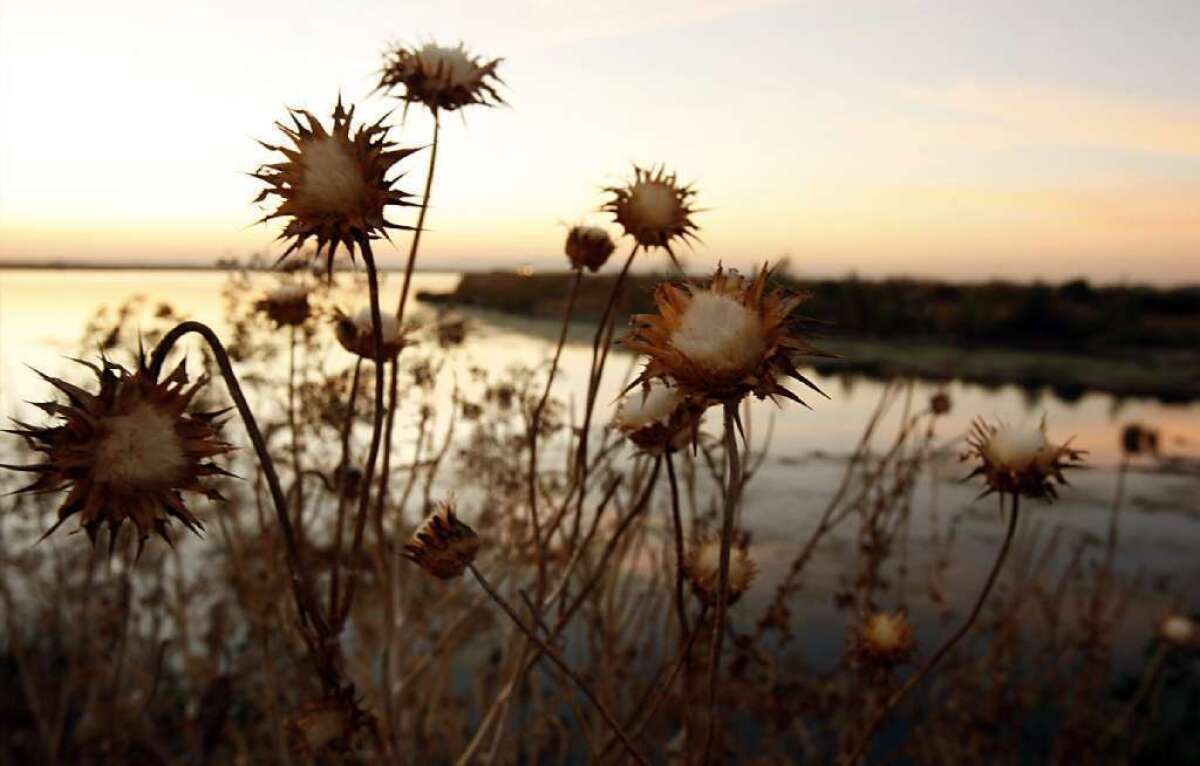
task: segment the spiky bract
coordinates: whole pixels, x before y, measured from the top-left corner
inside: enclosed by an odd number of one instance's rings
[[[293,145],[260,144],[285,156],[282,162],[260,166],[252,175],[267,185],[254,200],[259,203],[272,196],[280,198],[277,208],[260,219],[260,223],[276,218],[289,219],[279,238],[289,243],[281,261],[312,239],[316,243],[314,258],[326,258],[326,273],[332,273],[334,255],[341,245],[352,257],[362,240],[385,236],[388,229],[411,229],[385,219],[387,206],[411,206],[410,195],[395,187],[396,178],[387,178],[395,164],[418,149],[398,147],[388,139],[389,128],[380,121],[353,128],[354,107],[344,108],[339,97],[329,131],[307,110],[290,110],[292,125],[275,123]]]
[[[631,321],[633,329],[622,341],[627,347],[648,357],[648,362],[635,384],[657,378],[668,380],[692,401],[708,404],[735,401],[750,393],[760,398],[783,397],[804,404],[798,396],[781,384],[789,377],[824,395],[794,364],[794,355],[828,355],[812,346],[794,330],[794,311],[808,296],[768,287],[769,270],[764,266],[753,279],[744,279],[734,271],[718,270],[708,285],[661,283],[655,291],[658,314],[635,315]]]
[[[645,169],[634,165],[634,178],[623,186],[608,187],[604,190],[613,196],[600,209],[612,213],[627,234],[633,237],[638,246],[645,248],[662,247],[675,259],[672,244],[677,241],[689,242],[695,239],[695,233],[698,229],[693,220],[695,190],[689,185],[679,183],[676,174],[667,172],[664,167]]]
[[[495,105],[505,103],[495,88],[502,82],[495,72],[502,59],[487,60],[469,53],[461,43],[454,48],[428,43],[419,48],[398,45],[386,54],[378,88],[408,103],[421,103],[435,113],[440,110],[453,111],[472,104]]]
[[[1064,485],[1068,483],[1063,473],[1065,469],[1081,467],[1085,451],[1072,448],[1070,442],[1055,444],[1047,440],[1045,418],[1038,427],[1016,427],[1001,423],[995,425],[978,417],[973,423],[967,440],[968,450],[963,459],[975,461],[977,465],[969,477],[982,476],[987,486],[986,494],[997,492],[1051,500],[1057,499],[1056,485]]]
[[[203,481],[209,477],[228,474],[210,460],[234,448],[219,437],[221,412],[188,412],[193,399],[207,381],[203,376],[190,386],[184,363],[159,382],[141,359],[133,373],[104,358],[99,366],[81,361],[98,377],[99,389],[95,394],[62,380],[38,373],[66,397],[66,402],[50,401],[35,405],[58,420],[57,424],[40,427],[18,422],[14,432],[45,457],[40,464],[14,468],[39,474],[38,479],[20,492],[68,492],[47,535],[74,515],[94,543],[100,527],[107,525],[113,545],[122,524],[128,519],[139,530],[139,549],[151,532],[170,542],[168,527],[173,518],[196,533],[204,527],[183,502],[182,492],[195,492],[220,501],[220,493]]]
[[[441,502],[436,504],[434,510],[417,529],[404,547],[403,555],[439,579],[452,579],[461,576],[474,559],[482,543],[472,528],[459,521],[452,505]]]

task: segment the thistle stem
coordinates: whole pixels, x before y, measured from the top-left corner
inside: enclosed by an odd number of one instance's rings
[[[538,579],[536,603],[540,604],[544,595],[546,576],[546,565],[545,546],[548,541],[542,539],[538,506],[538,439],[542,417],[549,397],[569,328],[582,279],[582,269],[577,269],[569,295],[556,348],[543,392],[531,416],[528,437],[530,454],[529,459],[528,484],[531,524],[538,555]]]
[[[373,335],[375,384],[372,436],[364,470],[363,481],[350,556],[351,565],[345,597],[340,606],[340,613],[333,616],[334,624],[339,632],[347,618],[355,595],[360,568],[357,564],[361,557],[365,529],[370,507],[371,489],[383,431],[384,414],[385,363],[383,359],[383,345],[377,271],[369,238],[363,233],[358,239],[367,274]]]
[[[676,608],[680,629],[681,642],[689,633],[686,612],[686,603],[684,597],[684,557],[683,528],[680,509],[680,499],[677,479],[671,452],[668,450],[665,455],[668,476],[671,494],[671,509],[673,521],[676,558],[676,573],[675,590]]]
[[[319,639],[323,644],[331,635],[330,626],[319,608],[311,575],[302,563],[295,530],[288,512],[289,505],[273,461],[253,413],[245,397],[227,352],[217,334],[205,324],[195,321],[185,321],[168,331],[152,352],[149,364],[149,372],[157,378],[167,355],[181,338],[190,333],[198,334],[209,347],[255,451],[261,469],[266,479],[285,544],[295,600],[302,616],[313,625]],[[316,661],[324,684],[330,690],[338,688],[339,680],[337,672],[326,658],[316,657]]]
[[[482,587],[507,615],[518,629],[525,634],[527,640],[558,667],[580,690],[591,704],[596,708],[606,723],[613,731],[629,753],[639,764],[648,765],[647,761],[636,749],[622,728],[604,705],[594,694],[586,683],[565,661],[558,652],[537,637],[534,631],[524,623],[509,603],[492,588],[489,583],[473,564],[468,564],[468,568]]]
[[[1019,512],[1019,495],[1015,492],[1011,496],[1011,510],[1006,535],[982,590],[965,622],[943,643],[922,667],[907,680],[903,686],[889,697],[885,704],[873,715],[869,724],[849,756],[842,761],[843,766],[852,766],[861,758],[871,741],[873,733],[891,711],[895,709],[908,693],[925,679],[939,662],[964,638],[979,617],[985,602],[997,580],[1015,534]]]
[[[735,420],[737,413],[737,402],[727,402],[724,406],[724,437],[728,467],[726,481],[720,551],[719,581],[714,620],[708,691],[708,702],[709,714],[704,748],[701,764],[710,763],[718,725],[718,697],[720,662],[728,597],[729,564],[735,512],[741,481],[741,468],[736,437]]]
[[[347,479],[346,470],[349,464],[349,440],[354,420],[362,363],[362,358],[358,357],[355,364],[348,400],[346,417],[341,434],[341,453],[338,465],[338,497],[333,562],[329,591],[330,607],[330,614],[337,613],[339,592],[338,588],[341,563],[341,553],[344,533],[347,492],[345,484]]]
[[[440,120],[438,110],[433,110],[434,125],[429,162],[422,200],[420,205],[417,224],[410,245],[397,312],[397,318],[399,322],[403,322],[413,272],[430,199],[438,152],[440,128]]]

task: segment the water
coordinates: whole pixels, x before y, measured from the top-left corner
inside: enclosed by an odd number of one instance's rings
[[[1046,416],[1052,438],[1075,437],[1074,445],[1089,451],[1089,470],[1076,473],[1058,505],[1031,508],[1025,523],[1048,534],[1056,526],[1073,539],[1104,538],[1120,461],[1119,434],[1125,424],[1136,421],[1162,430],[1165,452],[1185,461],[1200,461],[1200,405],[1165,404],[1147,400],[1120,400],[1095,392],[1069,402],[1008,387],[992,390],[972,385],[915,383],[911,390],[912,407],[923,408],[934,390],[945,389],[953,400],[953,411],[940,422],[938,444],[952,454],[975,416],[1022,422]],[[813,409],[757,403],[752,407],[752,443],[760,445],[773,418],[772,450],[746,496],[744,524],[753,534],[755,555],[763,570],[757,594],[769,594],[813,526],[838,482],[848,454],[854,449],[887,384],[879,381],[811,375],[830,399],[801,392]],[[63,356],[77,353],[82,328],[99,305],[114,307],[135,294],[146,294],[151,310],[160,300],[172,303],[179,314],[224,329],[220,291],[226,276],[213,272],[0,270],[0,412],[38,418],[23,401],[45,397],[45,386],[26,365],[56,375],[71,365]],[[1200,581],[1200,561],[1193,553],[1200,541],[1200,478],[1195,469],[1165,472],[1138,463],[1128,476],[1118,569],[1167,577],[1176,584]],[[960,514],[963,519],[952,567],[945,575],[946,599],[965,605],[977,591],[1003,530],[992,500],[974,501],[979,486],[960,483],[965,469],[946,458],[916,488],[912,532],[915,554],[911,570],[918,574],[926,563],[920,542],[928,536],[935,508],[942,520]],[[558,323],[467,311],[472,331],[443,375],[463,381],[472,365],[500,371],[513,364],[538,365],[550,358]],[[850,527],[829,539],[808,570],[800,601],[814,613],[833,615],[829,595],[838,588],[854,530]],[[590,328],[573,331],[563,355],[558,393],[580,407],[590,352]],[[1165,608],[1165,595],[1137,601],[1121,630],[1131,646],[1144,639],[1154,618]],[[616,354],[601,392],[597,418],[603,422],[633,359]],[[450,290],[457,278],[451,273],[423,273],[415,276],[414,290]],[[905,406],[901,392],[881,429],[882,439],[890,438]],[[395,305],[400,279],[393,275],[384,282],[384,305]],[[809,637],[811,652],[831,651],[831,635]],[[349,358],[330,338],[330,364],[345,366]],[[413,418],[399,417],[397,435],[402,441],[410,431]],[[365,305],[366,294],[344,296],[346,307]],[[922,591],[922,578],[916,573],[908,587],[915,596]],[[449,409],[448,386],[443,386],[440,417]],[[416,314],[427,318],[433,310],[418,304]],[[264,275],[255,279],[267,287],[275,277]]]

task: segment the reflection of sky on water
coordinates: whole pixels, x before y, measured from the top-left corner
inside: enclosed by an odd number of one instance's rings
[[[1014,386],[993,390],[953,383],[946,386],[955,404],[952,413],[939,422],[937,443],[948,456],[936,466],[938,479],[926,474],[915,491],[911,532],[912,554],[907,588],[914,610],[921,611],[929,568],[928,540],[935,506],[944,527],[948,518],[963,515],[949,568],[939,582],[951,604],[966,605],[978,590],[1003,531],[993,499],[974,501],[978,488],[957,481],[966,472],[953,458],[972,416],[1022,421],[1048,416],[1051,438],[1075,437],[1075,445],[1088,450],[1092,470],[1076,472],[1058,505],[1026,504],[1025,528],[1045,543],[1057,526],[1064,530],[1056,561],[1065,564],[1075,540],[1087,535],[1095,541],[1084,559],[1100,557],[1115,485],[1119,432],[1126,423],[1137,421],[1161,428],[1168,453],[1200,458],[1200,407],[1135,400],[1118,402],[1108,395],[1088,394],[1069,404],[1047,396],[1035,401]],[[773,417],[774,435],[770,455],[748,491],[743,521],[752,532],[762,578],[738,611],[754,618],[811,529],[841,478],[845,457],[855,446],[885,387],[881,382],[813,376],[831,399],[801,392],[813,409],[754,404],[751,440],[760,444]],[[163,299],[172,303],[180,314],[222,327],[221,275],[207,272],[76,272],[0,271],[0,406],[6,416],[23,411],[20,401],[44,397],[43,386],[25,364],[53,373],[67,368],[63,354],[74,354],[84,324],[99,304],[114,306],[135,293],[147,294],[151,308]],[[1193,553],[1200,541],[1200,477],[1134,471],[1128,475],[1118,568],[1127,574],[1170,575],[1175,586],[1200,581],[1200,564]],[[438,433],[448,417],[450,380],[469,385],[468,367],[478,365],[498,374],[512,364],[537,365],[549,359],[556,324],[475,312],[467,345],[453,352],[453,373],[447,371],[439,388]],[[855,551],[852,521],[828,538],[808,568],[793,610],[799,620],[840,625],[845,616],[833,610],[831,594],[841,586]],[[591,331],[579,328],[564,352],[557,393],[579,409],[584,393]],[[1125,646],[1139,645],[1162,608],[1162,598],[1137,600],[1120,629]],[[603,423],[632,359],[614,355],[599,399],[598,422]],[[885,448],[905,407],[902,397],[889,409],[875,444]],[[414,289],[447,290],[456,282],[453,274],[417,274]],[[417,415],[403,412],[397,418],[398,445],[412,441]],[[922,409],[936,386],[918,383],[913,389],[912,408]],[[385,283],[384,306],[394,306],[401,279],[392,274]],[[817,631],[804,642],[820,654],[830,648],[826,631]],[[348,363],[347,355],[334,345],[328,352],[331,369]],[[365,294],[346,300],[347,307],[366,304]],[[447,490],[454,485],[453,471],[439,479]]]

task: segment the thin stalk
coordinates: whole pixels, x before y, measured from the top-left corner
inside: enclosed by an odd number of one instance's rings
[[[544,593],[546,564],[545,545],[548,541],[542,539],[538,509],[538,438],[542,416],[550,394],[574,310],[583,274],[582,269],[577,269],[569,295],[556,348],[543,392],[531,416],[528,437],[530,453],[529,457],[528,488],[532,529],[538,553],[538,571],[537,602],[540,603]]]
[[[671,452],[668,450],[665,457],[671,494],[671,511],[673,520],[676,561],[675,596],[677,613],[680,629],[680,641],[689,633],[686,612],[686,604],[684,596],[684,557],[683,528],[680,510],[680,499],[677,479]]]
[[[319,639],[323,641],[331,636],[328,623],[319,608],[311,575],[302,562],[295,530],[288,512],[288,502],[273,461],[253,413],[245,397],[227,352],[217,334],[206,325],[195,321],[186,321],[169,330],[152,352],[149,367],[151,374],[157,377],[168,354],[180,338],[190,333],[198,334],[209,347],[255,451],[261,470],[267,481],[279,525],[284,538],[294,595],[302,617],[313,625]],[[336,689],[339,682],[337,671],[324,659],[316,658],[325,686]]]
[[[586,683],[565,661],[558,652],[541,640],[532,629],[525,625],[517,613],[499,593],[495,591],[484,577],[473,564],[469,564],[468,568],[485,591],[501,608],[531,644],[547,657],[575,684],[594,707],[620,740],[630,755],[640,764],[648,766],[648,762],[636,749],[620,725],[603,704],[594,694]]]
[[[724,406],[724,438],[728,468],[726,479],[721,542],[718,592],[714,620],[708,691],[708,705],[709,713],[704,747],[701,764],[710,763],[718,725],[718,696],[720,661],[724,632],[724,625],[728,601],[728,583],[730,554],[736,505],[741,483],[741,467],[738,452],[735,424],[737,413],[737,402],[727,402]]]
[[[335,626],[340,630],[349,614],[354,597],[361,567],[357,565],[360,560],[367,518],[369,514],[371,490],[383,430],[385,410],[385,364],[383,360],[383,346],[379,297],[378,277],[369,237],[362,233],[358,239],[368,278],[368,282],[374,351],[375,386],[372,437],[366,461],[350,557],[351,564],[345,597],[340,606],[341,612],[333,617]]]
[[[1019,494],[1013,493],[1011,509],[1006,535],[987,579],[966,621],[946,640],[920,669],[910,677],[900,689],[896,691],[874,715],[860,739],[848,757],[841,762],[847,766],[857,763],[870,743],[874,732],[887,715],[894,710],[909,692],[918,685],[970,630],[982,611],[983,606],[994,585],[1011,546],[1015,534],[1019,512]]]
[[[295,382],[296,372],[296,335],[297,329],[295,325],[291,325],[289,335],[288,407],[288,422],[291,433],[291,447],[295,488],[295,523],[298,535],[303,541],[304,532],[302,515],[304,506],[303,493],[303,481],[296,408],[296,386]]]
[[[412,238],[396,315],[399,322],[403,322],[413,271],[430,199],[439,144],[440,124],[439,112],[433,109],[434,127],[430,156],[423,196],[419,210],[417,224]]]
[[[333,564],[329,588],[330,614],[336,614],[338,609],[339,580],[347,498],[345,483],[347,478],[346,470],[349,465],[349,443],[350,435],[355,418],[355,411],[362,364],[362,357],[357,357],[352,378],[348,400],[346,417],[341,434],[341,453],[337,469],[339,479],[335,539],[333,554]]]
[[[593,341],[592,358],[585,412],[577,455],[576,468],[581,496],[579,501],[582,505],[583,486],[586,482],[587,466],[588,435],[599,386],[603,373],[603,369],[607,356],[607,346],[602,353],[601,347],[615,304],[638,249],[635,244],[619,273],[600,319]]]

